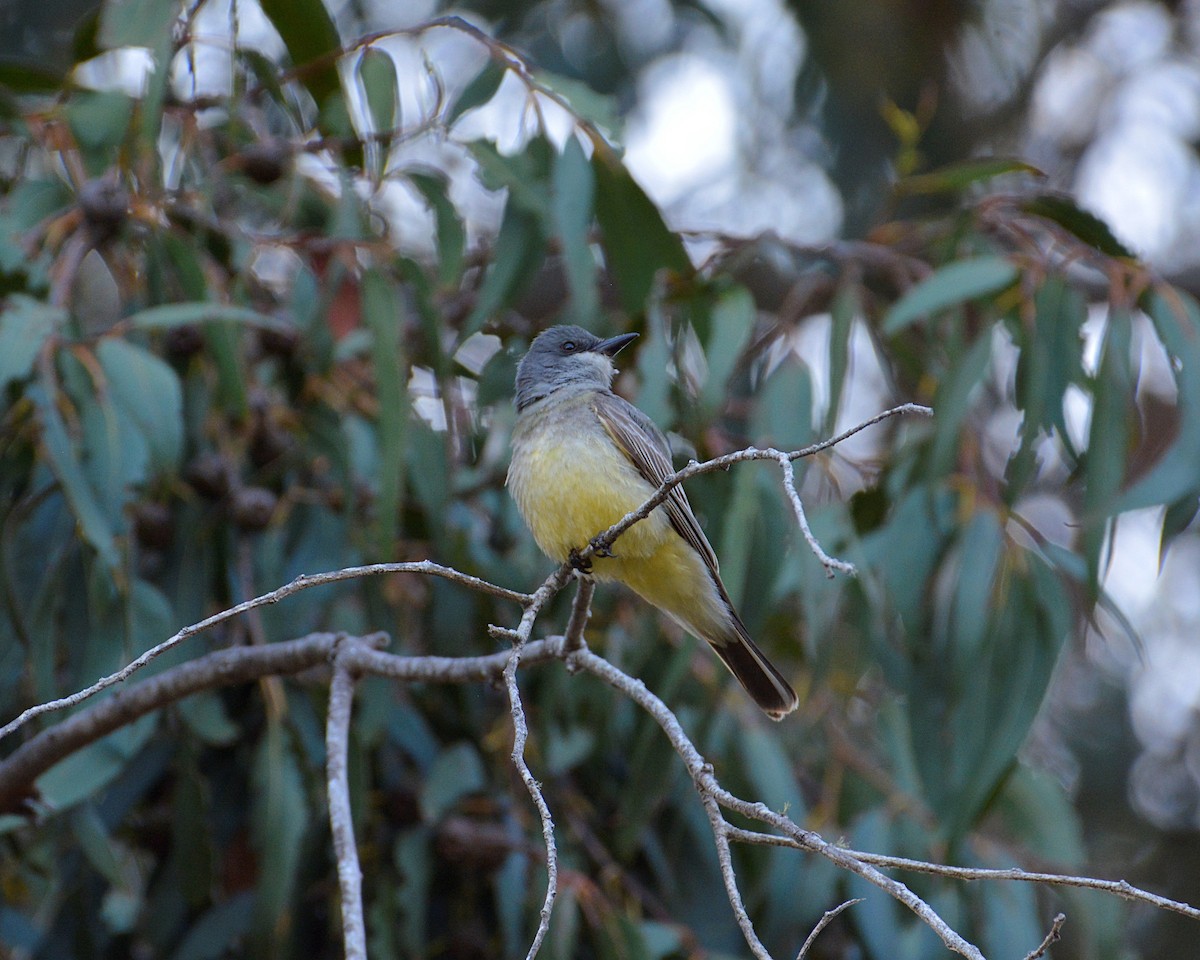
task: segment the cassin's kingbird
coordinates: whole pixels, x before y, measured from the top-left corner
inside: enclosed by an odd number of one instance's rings
[[[673,471],[666,437],[645,414],[611,391],[615,354],[637,335],[625,334],[602,340],[578,326],[557,326],[540,333],[519,365],[516,380],[517,421],[507,484],[541,551],[561,563],[599,534],[644,503]],[[775,720],[797,708],[797,694],[750,638],[719,577],[717,558],[692,511],[682,487],[675,486],[662,506],[621,535],[609,556],[594,556],[591,573],[596,579],[620,581],[710,645],[758,705]]]

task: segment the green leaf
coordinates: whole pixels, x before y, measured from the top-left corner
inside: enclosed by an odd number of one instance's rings
[[[1083,383],[1081,328],[1086,316],[1086,302],[1059,277],[1050,277],[1037,292],[1035,322],[1032,331],[1021,328],[1016,337],[1020,352],[1015,381],[1017,406],[1025,412],[1020,447],[1008,467],[1007,476],[1011,489],[1010,498],[1019,495],[1033,475],[1036,465],[1037,441],[1053,428],[1070,450],[1070,438],[1065,424],[1064,399],[1068,385]]]
[[[284,42],[297,77],[312,96],[319,108],[324,106],[329,98],[341,97],[341,86],[337,70],[337,54],[341,47],[340,37],[325,5],[321,0],[260,0],[260,6]]]
[[[29,390],[41,423],[41,440],[50,466],[61,486],[85,540],[93,547],[106,567],[114,573],[119,570],[121,563],[114,531],[87,481],[78,458],[76,446],[71,440],[65,424],[53,398],[48,395],[44,385],[39,384]]]
[[[255,927],[259,937],[267,941],[276,936],[282,921],[289,912],[299,865],[302,842],[309,823],[310,815],[302,777],[287,731],[279,721],[272,720],[255,753],[253,764],[254,795],[251,812],[252,839],[258,854],[259,874],[255,907]],[[266,955],[260,948],[257,955]]]
[[[134,327],[142,329],[164,329],[181,326],[208,323],[225,323],[294,333],[295,327],[291,324],[266,314],[247,308],[214,302],[194,302],[169,304],[147,308],[129,316],[125,321]]]
[[[483,763],[475,746],[463,741],[448,748],[438,755],[423,785],[420,802],[423,815],[428,822],[436,822],[463,797],[483,791],[486,785]]]
[[[120,338],[103,338],[97,345],[96,354],[107,378],[107,388],[118,403],[137,425],[145,437],[154,464],[159,470],[172,471],[177,467],[182,454],[183,441],[182,390],[178,376],[172,367],[145,349]]]
[[[157,48],[169,33],[171,27],[181,12],[179,0],[108,0],[101,8],[98,38],[100,46],[105,49],[124,47],[140,47]]]
[[[849,367],[850,348],[854,331],[854,320],[861,312],[858,284],[844,277],[832,306],[829,336],[828,358],[829,380],[827,408],[825,413],[823,432],[827,435],[832,435],[836,426],[842,400],[843,391]]]
[[[960,535],[957,569],[957,581],[951,607],[953,647],[953,655],[960,663],[976,665],[987,630],[996,575],[1000,565],[1004,540],[1004,533],[994,513],[982,508],[973,515]]]
[[[907,291],[893,306],[883,320],[884,333],[895,334],[921,318],[935,315],[960,303],[992,294],[1011,286],[1018,278],[1018,270],[1012,262],[1002,257],[987,257],[954,262],[942,267]]]
[[[713,415],[723,406],[727,398],[728,382],[752,336],[757,315],[754,299],[744,287],[735,286],[720,293],[710,312],[710,327],[705,350],[709,373],[701,389],[700,402],[707,415]]]
[[[948,372],[945,378],[938,386],[934,403],[937,413],[934,423],[934,444],[929,459],[929,468],[935,475],[944,476],[953,470],[958,448],[961,427],[971,409],[970,397],[989,370],[991,356],[992,338],[989,332],[983,332]]]
[[[8,298],[6,306],[0,313],[0,400],[11,382],[25,379],[31,374],[36,359],[46,340],[67,321],[66,311],[21,294],[16,294]]]
[[[1176,362],[1175,374],[1180,422],[1178,437],[1164,456],[1117,500],[1113,511],[1126,511],[1148,506],[1194,499],[1200,494],[1200,307],[1191,296],[1165,286],[1151,294],[1146,304],[1147,312],[1163,345]],[[1178,512],[1170,519],[1177,523],[1182,515]]]
[[[441,285],[448,288],[456,286],[462,273],[466,240],[465,229],[456,209],[449,197],[449,181],[441,171],[409,172],[408,177],[434,212],[439,256],[439,272],[438,279]]]
[[[50,809],[61,812],[98,793],[112,783],[125,769],[151,737],[158,725],[158,712],[146,715],[73,753],[52,767],[37,779],[36,786],[43,800]]]
[[[654,204],[610,150],[597,149],[591,161],[596,178],[596,216],[600,226],[606,263],[616,283],[624,309],[631,314],[641,314],[659,271],[665,270],[687,278],[693,274],[693,268],[680,238],[668,229]]]
[[[401,915],[400,938],[407,957],[427,956],[426,925],[433,874],[434,861],[431,833],[422,827],[401,833],[396,839],[392,853],[393,863],[402,880],[402,884],[396,896]]]
[[[467,85],[457,99],[445,114],[445,123],[448,128],[466,112],[490,101],[498,90],[508,70],[499,60],[489,58],[482,69]]]
[[[1100,556],[1108,519],[1114,513],[1117,494],[1124,479],[1128,454],[1133,383],[1131,364],[1131,320],[1127,313],[1111,311],[1101,341],[1101,354],[1095,379],[1089,436],[1085,463],[1084,508],[1086,524],[1082,535],[1084,554],[1088,560],[1091,584],[1098,582]]]
[[[363,53],[357,65],[358,77],[364,91],[373,134],[387,134],[398,127],[398,112],[399,96],[397,72],[392,57],[383,50],[375,47],[368,47]]]
[[[1200,496],[1193,492],[1169,505],[1164,514],[1160,535],[1159,558],[1159,571],[1161,571],[1171,544],[1188,528],[1200,509]]]
[[[22,58],[17,60],[6,56],[0,63],[0,87],[5,87],[16,93],[54,93],[61,90],[64,78],[62,72],[49,66]]]
[[[205,692],[182,699],[177,707],[189,729],[193,732],[206,744],[216,746],[226,746],[236,741],[240,733],[240,728],[230,717],[219,694],[212,692]]]
[[[361,281],[362,313],[365,324],[372,334],[372,361],[375,374],[379,414],[376,430],[379,459],[377,470],[378,494],[372,540],[377,557],[382,560],[391,559],[399,526],[399,515],[403,494],[405,443],[408,407],[406,365],[402,352],[403,309],[395,289],[386,276],[375,270],[368,270]]]
[[[812,419],[812,380],[808,366],[793,356],[788,356],[774,369],[758,391],[753,427],[753,442],[760,447],[771,446],[785,450],[799,449],[812,441],[813,430]]]
[[[117,149],[125,139],[133,115],[134,99],[120,93],[107,91],[80,91],[68,103],[65,109],[67,120],[76,141],[88,160],[89,172],[97,176],[111,166]]]
[[[1106,223],[1094,215],[1082,209],[1070,197],[1054,194],[1044,194],[1022,201],[1021,210],[1055,222],[1080,240],[1109,256],[1133,259],[1135,255],[1114,236]]]
[[[615,98],[601,93],[588,84],[580,80],[544,71],[536,71],[533,78],[539,83],[565,99],[576,116],[611,134],[619,134],[621,127],[620,112]]]
[[[229,955],[239,939],[245,936],[249,929],[255,913],[256,899],[254,891],[245,891],[215,905],[201,916],[192,926],[172,956],[172,960],[218,960]]]
[[[571,135],[554,163],[552,212],[556,230],[562,246],[563,259],[571,300],[568,307],[568,315],[572,322],[591,327],[599,310],[599,302],[596,284],[596,264],[591,250],[589,234],[593,219],[593,204],[595,185],[592,169],[577,138]]]
[[[1044,180],[1046,173],[1020,159],[999,157],[986,157],[957,162],[927,173],[903,178],[897,182],[894,189],[900,195],[951,192],[959,192],[969,186],[1001,176],[1018,173],[1031,175]]]
[[[495,244],[496,255],[483,282],[474,308],[464,324],[463,335],[476,332],[517,294],[541,262],[545,244],[545,240],[536,217],[522,208],[510,196]]]
[[[478,177],[485,187],[493,191],[508,190],[510,206],[515,203],[544,223],[550,223],[551,218],[548,182],[551,176],[552,149],[544,138],[539,137],[530,141],[524,151],[510,155],[502,154],[491,140],[476,140],[467,145],[478,166]]]

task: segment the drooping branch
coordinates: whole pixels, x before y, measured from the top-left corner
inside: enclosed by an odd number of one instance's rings
[[[333,674],[330,687],[326,729],[326,767],[328,807],[339,885],[345,960],[367,960],[366,936],[362,897],[362,872],[355,841],[348,774],[348,756],[349,734],[355,679],[342,656],[342,649],[358,641],[349,637],[340,637],[333,654]]]

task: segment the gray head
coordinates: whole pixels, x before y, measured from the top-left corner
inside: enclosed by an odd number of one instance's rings
[[[615,370],[612,358],[637,335],[630,332],[602,340],[579,326],[565,325],[548,328],[537,337],[519,364],[516,379],[516,404],[518,411],[565,388],[572,387],[602,390],[610,387]]]

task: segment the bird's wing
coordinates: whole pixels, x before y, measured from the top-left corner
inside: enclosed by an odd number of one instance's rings
[[[596,395],[592,408],[608,434],[644,478],[656,489],[666,478],[675,472],[671,462],[668,443],[660,430],[644,413],[615,394],[603,392]],[[691,508],[682,487],[676,485],[669,493],[664,505],[671,524],[683,539],[696,550],[719,582],[718,560]]]

